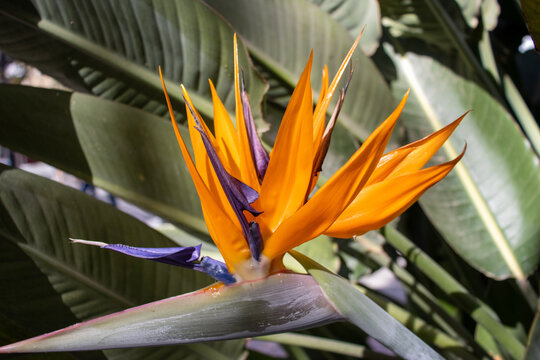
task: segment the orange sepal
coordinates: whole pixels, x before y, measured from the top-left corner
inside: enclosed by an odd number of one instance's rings
[[[195,120],[191,112],[190,107],[194,111],[203,130],[219,157],[220,157],[219,149],[216,149],[217,142],[213,136],[202,118],[195,108],[187,91],[182,84],[181,87],[186,104],[186,110],[190,135],[192,146],[195,156],[196,167],[205,184],[211,193],[214,194],[214,199],[222,210],[228,213],[230,219],[236,219],[236,216],[222,187],[215,171],[211,163],[200,134],[197,128]]]
[[[196,123],[187,104],[195,111],[196,111],[187,92],[183,86],[181,86],[186,105],[187,125],[190,137],[196,168],[201,177],[206,185],[209,186],[212,171],[211,166],[208,160],[208,156],[199,132],[196,128]],[[199,117],[201,123],[203,118]],[[206,127],[204,123],[203,127]]]
[[[241,264],[252,257],[249,248],[238,223],[237,219],[231,218],[223,208],[216,201],[213,194],[209,190],[198,172],[179,130],[165,85],[161,70],[159,69],[161,81],[175,134],[183,156],[200,198],[204,216],[207,225],[211,236],[223,257],[228,265],[233,267],[237,264]]]
[[[329,78],[328,71],[328,67],[325,65],[323,69],[322,76],[322,82],[321,89],[314,112],[313,136],[314,142],[314,149],[317,149],[319,143],[323,134],[325,125],[325,116],[315,116],[315,114],[319,114],[321,110],[320,109],[323,104],[323,100],[326,96],[328,89]]]
[[[375,184],[389,177],[394,177],[406,173],[421,169],[433,156],[445,142],[453,132],[467,113],[466,113],[448,125],[424,138],[406,145],[384,155],[379,162],[376,169],[370,178],[367,185]]]
[[[408,91],[401,102],[391,115],[369,136],[360,149],[356,151],[349,161],[332,176],[313,196],[308,202],[293,215],[284,221],[266,242],[263,254],[270,259],[278,257],[293,248],[323,233],[336,219],[357,195],[366,183],[382,155],[408,96]]]
[[[260,185],[252,158],[250,145],[243,113],[242,98],[241,98],[239,77],[238,50],[237,37],[234,33],[234,75],[236,114],[236,127],[238,143],[237,143],[239,152],[241,177],[240,180],[257,191],[260,189]]]
[[[282,221],[291,215],[303,205],[306,191],[310,182],[312,170],[313,146],[313,122],[312,114],[313,108],[310,78],[313,55],[312,53],[292,95],[282,120],[270,158],[264,179],[261,188],[259,201],[264,213],[259,216],[263,237],[274,230]]]
[[[314,113],[313,116],[313,122],[317,131],[315,135],[314,142],[314,147],[316,150],[319,146],[321,140],[322,132],[324,128],[326,113],[331,100],[339,82],[355,50],[364,30],[363,28],[361,32],[357,37],[339,68],[330,85],[326,89],[324,97],[320,98]]]
[[[239,165],[240,161],[236,131],[227,111],[220,99],[211,80],[209,82],[213,101],[214,117],[214,125],[216,141],[221,152],[217,154],[220,155],[220,159],[225,168],[229,171],[231,175],[240,180],[241,176]]]
[[[438,165],[421,170],[392,177],[364,188],[354,200],[324,233],[329,236],[341,238],[347,238],[380,228],[400,215],[406,210],[428,189],[446,176],[463,156],[465,150],[455,159],[446,163]]]

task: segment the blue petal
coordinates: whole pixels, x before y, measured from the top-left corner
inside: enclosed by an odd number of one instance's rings
[[[259,261],[263,246],[263,241],[259,225],[255,221],[249,222],[250,237],[248,240],[250,251],[252,255],[255,260]]]
[[[192,269],[206,273],[215,279],[229,285],[237,280],[230,274],[225,263],[206,257],[199,260],[201,247],[203,245],[198,245],[194,247],[177,247],[157,248],[135,247],[119,244],[109,244],[102,242],[69,238],[74,243],[78,243],[113,250],[128,255],[140,258],[147,259]]]
[[[196,269],[206,273],[211,276],[215,279],[224,283],[225,284],[231,284],[236,282],[235,278],[230,274],[225,263],[208,257],[203,257],[198,265],[201,269]]]
[[[258,192],[246,184],[232,176],[229,175],[233,185],[242,193],[244,198],[246,199],[248,204],[250,204],[257,200],[259,196]],[[250,210],[249,210],[254,216],[261,214],[261,213],[254,209]]]
[[[248,95],[245,89],[244,84],[243,71],[241,80],[242,87],[241,96],[244,119],[245,124],[249,141],[252,159],[254,163],[259,182],[262,184],[263,179],[267,169],[269,161],[269,155],[263,146],[258,136],[253,118]]]
[[[196,262],[200,256],[201,245],[193,247],[179,247],[157,248],[150,248],[134,247],[121,244],[109,244],[101,248],[113,250],[128,255],[135,257],[157,261],[164,263],[193,269],[195,268]]]
[[[134,247],[121,244],[109,244],[101,247],[101,248],[113,250],[124,254],[139,258],[147,259],[191,269],[206,273],[213,278],[226,284],[231,284],[236,282],[235,278],[230,274],[225,263],[208,257],[204,257],[199,261],[201,245],[193,247],[150,248]]]

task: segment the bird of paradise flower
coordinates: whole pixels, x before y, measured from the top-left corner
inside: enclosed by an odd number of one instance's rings
[[[174,130],[183,156],[200,197],[204,217],[210,233],[226,263],[201,255],[201,245],[192,247],[145,248],[76,239],[72,241],[103,247],[133,256],[206,272],[220,283],[196,292],[162,300],[91,320],[16,343],[0,347],[0,353],[85,350],[174,344],[227,339],[303,329],[340,320],[351,320],[351,315],[367,311],[370,316],[352,322],[406,359],[418,358],[418,353],[429,359],[443,359],[394,319],[355,290],[336,276],[317,275],[324,282],[332,281],[335,290],[345,298],[347,304],[337,305],[314,277],[284,272],[283,255],[297,246],[322,234],[345,239],[381,227],[401,214],[428,189],[447,175],[464,154],[448,162],[422,169],[427,162],[445,142],[462,120],[464,115],[442,129],[422,139],[385,154],[384,150],[408,96],[408,91],[395,110],[367,139],[345,164],[320,187],[316,188],[322,164],[329,147],[330,137],[344,99],[347,86],[341,92],[331,119],[326,124],[326,112],[360,38],[353,45],[331,83],[325,66],[318,104],[313,107],[310,79],[312,62],[312,53],[296,87],[282,120],[272,151],[268,154],[257,135],[247,95],[239,71],[236,35],[234,41],[234,77],[236,108],[236,125],[232,121],[210,82],[213,100],[215,134],[211,133],[183,86],[194,162],[180,133],[162,76],[162,83]],[[205,309],[209,318],[220,320],[208,326],[200,326],[200,316]],[[250,311],[236,303],[241,300],[253,306]],[[351,298],[358,299],[359,309],[347,303]]]
[[[204,218],[211,236],[226,263],[200,256],[200,247],[144,248],[82,240],[73,241],[99,246],[134,256],[186,267],[205,272],[225,284],[262,278],[285,269],[282,261],[284,254],[301,244],[323,234],[338,238],[347,238],[380,228],[404,212],[428,189],[446,176],[461,158],[464,152],[451,161],[423,169],[428,160],[435,154],[453,132],[465,115],[433,134],[385,154],[385,148],[408,97],[408,90],[394,111],[375,130],[345,164],[319,188],[314,191],[329,145],[332,132],[345,96],[346,87],[340,93],[335,110],[327,124],[326,116],[329,105],[360,38],[356,40],[330,84],[327,67],[323,71],[322,85],[317,103],[314,108],[310,81],[313,51],[286,108],[272,151],[267,152],[257,134],[247,93],[239,70],[236,34],[234,40],[234,80],[236,111],[236,125],[232,122],[211,81],[210,86],[213,100],[215,135],[211,132],[193,104],[186,89],[181,85],[186,105],[189,132],[195,160],[194,162],[178,127],[160,68],[160,75],[174,130],[183,156],[201,201]]]

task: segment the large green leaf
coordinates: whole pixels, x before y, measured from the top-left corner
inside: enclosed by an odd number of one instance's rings
[[[472,19],[465,8],[468,2],[459,0],[454,1],[424,0],[386,0],[381,2],[381,11],[383,15],[382,23],[389,27],[389,32],[394,38],[388,37],[395,46],[398,37],[402,39],[400,46],[406,46],[407,50],[429,55],[441,62],[449,65],[453,70],[462,74],[482,85],[494,96],[499,96],[499,90],[478,59],[474,48],[469,44],[476,44],[478,40],[471,33],[463,18]],[[490,1],[486,1],[481,5],[482,12],[483,26],[496,22],[498,7]],[[404,38],[414,38],[413,42],[404,40]],[[395,74],[391,73],[390,77],[394,78]],[[457,2],[464,7],[459,8]]]
[[[359,45],[366,55],[372,55],[377,49],[379,45],[379,41],[382,34],[380,10],[378,0],[366,0],[362,1],[352,0],[309,0],[316,4],[331,15],[335,20],[344,26],[354,38],[364,29],[362,40]]]
[[[452,42],[447,28],[441,24],[441,18],[436,16],[433,10],[435,6],[439,7],[449,17],[452,24],[457,26],[458,31],[454,36],[462,36],[466,27],[466,23],[462,20],[462,14],[456,3],[449,1],[441,3],[436,0],[381,0],[380,2],[382,17],[382,24],[388,28],[391,35],[395,37],[412,38],[419,39],[446,52],[455,50],[454,45]],[[463,15],[468,20],[473,20],[467,15]]]
[[[466,111],[472,109],[450,140],[444,147],[444,155],[439,156],[437,160],[456,157],[466,142],[467,150],[464,158],[447,178],[422,197],[421,203],[430,218],[452,247],[474,267],[495,278],[515,277],[521,281],[537,267],[540,259],[540,226],[537,215],[540,211],[540,173],[537,160],[519,129],[504,108],[475,83],[457,75],[431,58],[410,53],[399,55],[387,48],[398,71],[398,81],[393,84],[397,94],[405,87],[411,87],[411,97],[405,109],[405,122],[413,137],[418,138],[447,124]]]
[[[40,270],[31,258],[15,243],[6,239],[2,233],[0,239],[0,344],[8,344],[46,332],[52,329],[64,327],[75,323],[77,319],[63,302],[60,295],[56,292],[47,278]],[[90,353],[56,354],[45,358],[47,359],[106,359],[103,355],[97,352]],[[42,311],[46,307],[47,311]]]
[[[75,325],[51,334],[31,339],[1,348],[0,352],[31,352],[64,351],[116,348],[176,344],[254,336],[307,328],[342,319],[311,276],[306,275],[282,273],[257,281],[245,282],[229,286],[212,287],[192,293],[166,299]]]
[[[81,321],[151,301],[197,289],[212,282],[210,278],[198,272],[149,261],[140,260],[97,248],[71,244],[67,237],[93,239],[114,243],[118,242],[147,247],[174,246],[170,240],[142,223],[110,206],[80,192],[43,178],[17,170],[3,167],[0,173],[0,241],[16,245],[30,256],[72,313]],[[57,322],[48,322],[48,312],[39,314],[34,318],[22,318],[25,311],[35,311],[37,303],[22,298],[19,304],[25,306],[20,309],[9,308],[1,315],[20,325],[41,323],[39,331],[53,330]],[[109,355],[126,359],[173,358],[191,353],[193,348],[167,348],[154,354],[148,349],[135,352],[116,352]],[[18,278],[22,287],[35,286],[32,281],[35,277]],[[232,346],[220,343],[217,348],[227,352]],[[43,309],[42,295],[40,295],[39,308]],[[43,289],[48,286],[40,282],[38,288]],[[11,289],[2,289],[2,293],[8,293]],[[236,345],[232,350],[239,351]],[[63,316],[64,321],[71,320]],[[51,301],[58,301],[53,296]]]
[[[86,85],[94,94],[119,101],[160,114],[166,113],[161,86],[158,75],[158,66],[162,67],[165,77],[173,81],[170,85],[172,99],[183,102],[177,83],[182,82],[189,91],[195,104],[201,112],[211,118],[212,114],[210,91],[207,79],[211,78],[227,106],[232,109],[234,103],[233,78],[233,29],[200,0],[155,1],[151,2],[142,0],[127,2],[114,1],[86,2],[82,3],[64,0],[33,1],[41,18],[32,22],[26,21],[27,13],[6,5],[2,9],[5,14],[19,21],[19,27],[26,26],[24,37],[20,36],[17,45],[7,40],[0,44],[15,56],[44,68],[59,67],[66,72],[72,67]],[[245,72],[247,88],[254,105],[255,115],[260,117],[260,103],[266,87],[249,63],[245,50],[240,47],[240,60]],[[44,41],[55,43],[63,51],[61,56],[51,50],[44,51],[48,63],[35,60],[43,57],[40,45]],[[10,31],[11,24],[6,24],[6,31]]]
[[[235,0],[229,1],[209,0],[209,4],[228,20],[241,36],[254,59],[265,67],[267,71],[291,87],[295,85],[306,63],[311,49],[314,49],[313,74],[313,89],[319,90],[321,82],[320,72],[326,63],[332,77],[355,40],[347,30],[316,5],[305,0],[290,1],[286,0]],[[370,59],[358,50],[352,60],[355,70],[340,117],[340,124],[360,139],[365,139],[372,130],[391,112],[394,101],[386,83]]]
[[[2,85],[0,89],[0,122],[3,130],[0,134],[0,144],[51,164],[105,189],[151,211],[203,232],[206,228],[202,220],[199,201],[191,179],[182,159],[171,125],[156,116],[131,107],[84,94],[17,86]]]
[[[38,68],[44,73],[53,77],[66,86],[79,91],[88,92],[91,90],[78,73],[79,68],[68,60],[80,58],[84,55],[72,48],[67,47],[60,41],[41,33],[29,24],[37,23],[39,16],[29,1],[19,1],[15,2],[2,2],[0,6],[0,50],[14,59],[20,59]]]

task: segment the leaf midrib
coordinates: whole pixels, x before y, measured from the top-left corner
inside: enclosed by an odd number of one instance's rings
[[[155,72],[153,72],[144,67],[127,60],[123,57],[104,47],[86,39],[85,37],[78,35],[63,28],[46,19],[43,19],[38,22],[38,28],[49,35],[54,37],[62,41],[72,47],[84,53],[129,78],[136,79],[140,83],[158,93],[162,93],[162,88],[161,83]],[[191,99],[200,113],[209,118],[213,118],[213,107],[212,102],[193,91],[188,88]],[[171,98],[178,102],[185,103],[178,86],[171,81],[165,80],[166,85],[169,90],[169,94]]]
[[[526,277],[509,244],[497,222],[466,167],[460,162],[455,167],[455,171],[471,201],[476,209],[481,219],[503,259],[511,272],[517,279],[523,281]],[[434,130],[441,129],[443,125],[432,106],[427,95],[424,92],[417,78],[412,66],[405,56],[398,55],[400,66],[412,89],[427,119]],[[442,148],[449,158],[456,158],[458,154],[451,142],[446,142]]]
[[[117,302],[119,305],[132,307],[137,305],[136,303],[114,292],[86,276],[74,270],[63,263],[33,246],[22,242],[20,240],[4,229],[0,229],[0,234],[14,243],[18,246],[31,257],[39,260],[53,268],[59,272],[97,292],[104,296]]]

